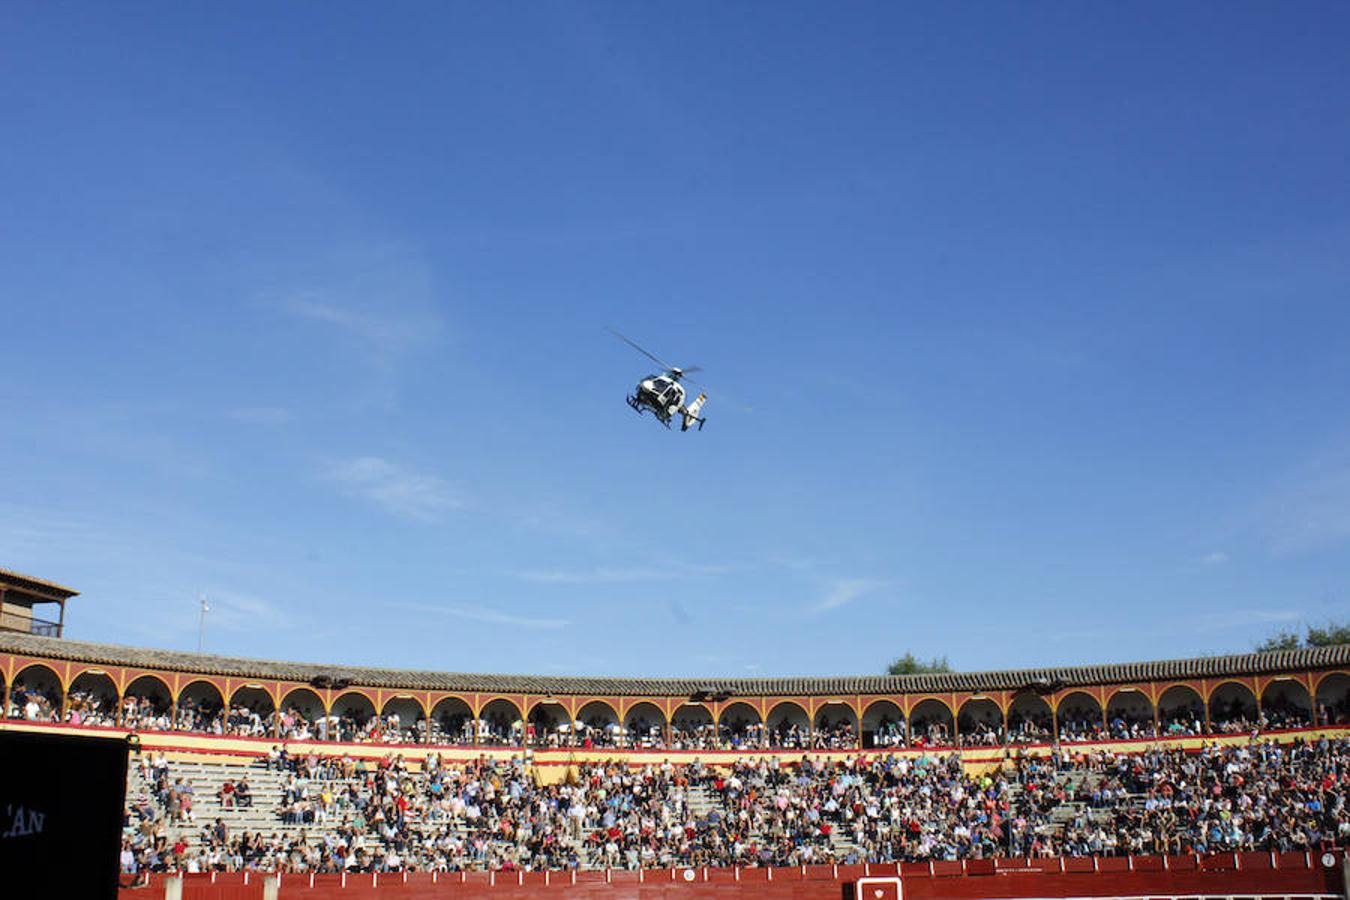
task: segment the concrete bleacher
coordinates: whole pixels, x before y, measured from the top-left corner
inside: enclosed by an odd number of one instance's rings
[[[341,823],[350,810],[340,809],[323,823],[286,822],[280,816],[286,785],[291,773],[268,767],[262,759],[248,762],[225,759],[177,759],[169,762],[169,784],[181,778],[193,788],[193,821],[171,821],[166,824],[166,834],[172,840],[182,839],[191,846],[199,842],[202,830],[212,828],[218,819],[224,822],[231,837],[243,833],[299,837],[302,832],[310,838]],[[222,805],[219,796],[220,789],[227,780],[237,785],[241,778],[247,778],[253,801],[250,806]],[[308,783],[312,797],[327,786],[338,792],[354,784],[360,789],[366,780],[358,776],[352,779],[298,779],[299,783]],[[140,774],[138,765],[134,763],[128,768],[128,798],[153,795],[152,788]],[[464,838],[474,833],[463,821],[446,821],[437,824]],[[575,845],[584,866],[593,863],[591,849],[582,843]],[[366,846],[383,848],[384,844],[376,834],[365,833]],[[425,777],[417,773],[407,773],[407,777],[419,782]],[[709,797],[706,801],[710,809],[715,803]],[[494,842],[508,847],[509,841]]]
[[[349,810],[340,808],[322,823],[285,822],[280,815],[286,785],[292,773],[268,767],[262,759],[250,761],[228,758],[173,759],[169,764],[169,783],[181,778],[192,787],[194,821],[168,822],[166,832],[172,841],[181,838],[190,845],[198,844],[204,831],[221,819],[232,837],[245,832],[298,837],[303,832],[310,838],[342,823]],[[1105,814],[1079,799],[1070,799],[1057,803],[1049,813],[1049,825],[1041,828],[1056,831],[1076,820],[1092,822]],[[727,815],[713,789],[696,781],[683,789],[690,816],[704,822],[713,814]],[[1057,772],[1054,780],[1072,796],[1089,792],[1107,776],[1097,772]],[[862,858],[866,852],[855,843],[852,832],[836,826],[827,840],[837,859]],[[248,781],[253,799],[251,806],[221,805],[218,792],[227,780],[237,785],[243,777]],[[326,787],[343,792],[351,784],[362,790],[366,780],[359,775],[352,779],[299,779],[300,784],[308,783],[312,797]],[[151,787],[141,777],[135,762],[128,771],[128,798],[151,794]],[[599,849],[583,842],[572,844],[584,868],[602,865]],[[454,834],[468,837],[473,831],[462,821],[437,822]],[[366,833],[367,847],[384,848],[376,834]],[[1013,802],[1023,789],[1016,781],[1007,786]],[[420,783],[426,777],[415,772],[404,775]],[[750,836],[762,840],[766,837],[755,829]]]
[[[267,835],[317,831],[319,826],[312,823],[284,822],[279,814],[288,773],[269,768],[261,761],[246,762],[205,759],[193,760],[175,760],[169,763],[170,783],[181,778],[193,788],[193,822],[169,822],[169,833],[174,837],[195,838],[203,829],[222,819],[231,834],[260,832]],[[226,780],[237,784],[243,778],[247,779],[253,800],[250,806],[222,805],[218,794]],[[134,764],[129,769],[129,797],[138,792],[149,792],[151,787],[142,780]],[[317,791],[321,782],[312,781],[313,790]],[[345,782],[322,782],[337,785]]]

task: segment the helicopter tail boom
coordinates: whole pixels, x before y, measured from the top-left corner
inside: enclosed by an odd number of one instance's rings
[[[697,423],[700,431],[705,420],[699,416],[700,411],[706,400],[706,394],[701,393],[696,400],[687,407],[681,410],[683,415],[682,430],[687,431],[693,424]]]

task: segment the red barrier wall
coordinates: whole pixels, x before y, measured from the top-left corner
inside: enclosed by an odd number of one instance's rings
[[[282,875],[280,896],[284,900],[517,900],[549,893],[562,900],[841,900],[858,877],[902,875],[905,900],[982,900],[988,898],[1140,897],[1170,895],[1343,895],[1342,854],[1337,850],[1332,866],[1324,865],[1319,855],[1251,853],[1198,856],[1079,859],[1008,859],[959,862],[889,864],[768,869],[717,869],[590,872],[454,873],[435,876],[429,873],[337,875]],[[183,900],[262,900],[264,875],[229,874],[184,876]],[[163,897],[162,877],[157,875],[148,889],[121,891],[122,900]]]

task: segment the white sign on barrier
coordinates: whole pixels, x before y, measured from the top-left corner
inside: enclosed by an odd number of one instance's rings
[[[903,900],[903,889],[900,877],[861,877],[855,884],[855,900]]]

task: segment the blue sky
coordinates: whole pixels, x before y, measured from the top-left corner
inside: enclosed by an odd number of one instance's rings
[[[45,5],[15,10],[0,34],[0,107],[6,131],[0,175],[0,299],[6,339],[0,394],[0,564],[83,590],[69,614],[72,638],[194,649],[199,594],[210,597],[205,648],[228,654],[469,671],[728,676],[878,672],[898,653],[945,654],[963,670],[1242,651],[1275,629],[1350,615],[1350,118],[1350,11],[1342,4],[461,4]],[[705,366],[708,426],[701,434],[669,433],[622,403],[648,362],[604,332],[614,326],[677,364]]]

